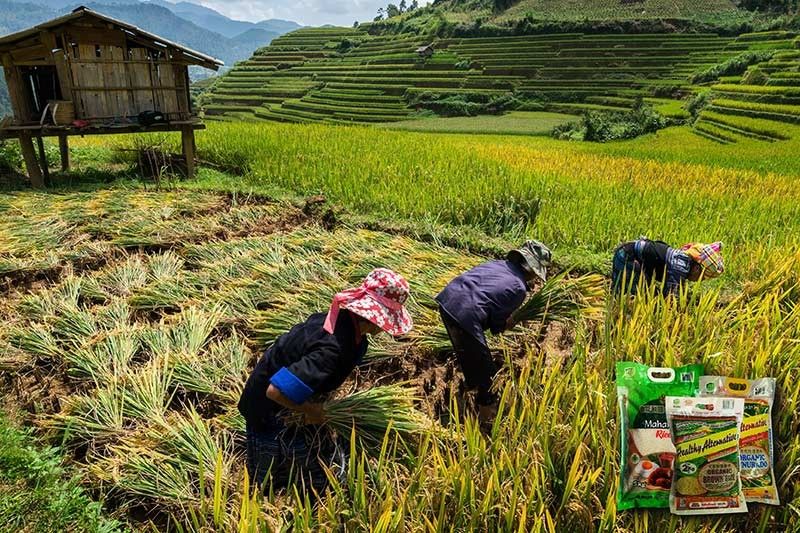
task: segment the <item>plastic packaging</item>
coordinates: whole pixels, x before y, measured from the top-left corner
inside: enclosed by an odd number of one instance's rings
[[[620,510],[636,508],[668,508],[670,491],[673,475],[673,463],[675,456],[675,448],[670,437],[669,425],[665,413],[664,398],[669,395],[680,396],[692,396],[698,393],[700,376],[703,372],[703,365],[691,365],[678,368],[663,368],[628,362],[621,362],[616,365],[621,456],[619,489],[617,495],[617,506]]]
[[[666,411],[676,452],[675,463],[675,475],[670,496],[670,511],[680,515],[721,514],[747,512],[747,507],[740,478],[739,437],[744,411],[744,400],[740,398],[706,397],[695,398],[681,397],[666,397]]]
[[[761,503],[779,506],[779,496],[774,473],[774,438],[771,413],[776,387],[775,378],[766,378],[749,380],[716,376],[705,376],[701,378],[700,392],[701,396],[717,396],[745,398],[744,415],[741,430],[740,445],[741,478],[743,490],[747,502]]]

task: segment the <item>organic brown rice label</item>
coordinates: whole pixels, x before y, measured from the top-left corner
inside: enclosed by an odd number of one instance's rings
[[[740,480],[740,455],[739,448],[740,430],[744,409],[744,400],[735,398],[706,397],[702,398],[676,397],[667,397],[665,401],[666,413],[670,424],[672,440],[676,448],[675,471],[670,498],[670,508],[673,513],[684,515],[747,512],[747,507]]]

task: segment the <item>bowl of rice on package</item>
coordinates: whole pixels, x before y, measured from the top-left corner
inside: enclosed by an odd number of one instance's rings
[[[667,397],[665,403],[673,442],[676,448],[675,471],[670,498],[670,509],[674,514],[687,515],[722,514],[748,512],[740,478],[739,438],[744,411],[744,400],[740,398],[706,397]]]
[[[771,414],[777,382],[772,378],[766,378],[751,380],[713,376],[702,376],[700,390],[701,396],[744,398],[744,413],[739,444],[741,469],[740,475],[746,502],[751,503],[761,503],[775,505],[780,504],[774,471],[774,437]]]
[[[676,368],[651,367],[641,364],[629,362],[619,362],[616,366],[621,456],[619,487],[617,493],[617,508],[621,510],[636,508],[668,508],[675,453],[666,416],[664,400],[666,396],[692,396],[698,393],[699,379],[703,372],[703,365],[692,365]]]

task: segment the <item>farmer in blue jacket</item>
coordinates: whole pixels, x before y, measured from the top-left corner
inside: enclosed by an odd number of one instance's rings
[[[491,390],[493,379],[497,370],[484,334],[485,329],[497,334],[514,327],[512,313],[522,305],[535,280],[545,281],[552,252],[542,243],[528,240],[520,249],[509,252],[506,259],[486,262],[453,279],[437,297],[441,316],[465,379],[465,385],[468,390],[477,389],[480,422],[489,422],[496,411],[497,397]]]

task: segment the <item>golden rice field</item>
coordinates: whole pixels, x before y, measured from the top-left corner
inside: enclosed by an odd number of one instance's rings
[[[203,170],[198,180],[171,191],[146,190],[130,182],[105,185],[86,192],[0,194],[0,273],[6,280],[0,302],[0,375],[5,386],[3,405],[45,442],[63,444],[69,467],[109,515],[134,530],[219,531],[442,531],[763,532],[800,530],[800,265],[797,143],[714,145],[674,128],[648,138],[600,147],[535,138],[434,135],[351,127],[215,124],[197,138],[201,159],[225,169]],[[336,289],[353,284],[376,265],[397,269],[411,282],[416,330],[398,343],[382,338],[339,395],[366,394],[374,385],[395,386],[401,408],[430,420],[422,427],[399,424],[377,447],[340,432],[351,453],[347,472],[316,505],[294,492],[254,496],[244,473],[242,421],[234,406],[255,357],[278,335],[312,311],[325,308]],[[619,443],[613,366],[622,359],[661,365],[703,363],[708,374],[777,378],[779,392],[774,414],[780,508],[752,505],[749,515],[681,519],[663,511],[616,511]],[[505,364],[496,384],[502,396],[500,413],[489,435],[483,435],[461,390],[460,375],[441,350],[448,343],[431,299],[451,277],[526,235],[552,244],[558,267],[607,274],[610,250],[621,240],[644,234],[676,244],[691,240],[723,239],[729,272],[719,281],[697,284],[674,299],[650,295],[617,301],[603,292],[599,307],[561,325],[548,318],[491,341]],[[131,140],[85,141],[80,148],[108,161],[108,150]],[[336,208],[335,215],[310,209],[301,197],[323,193]],[[13,494],[0,482],[0,495]]]

